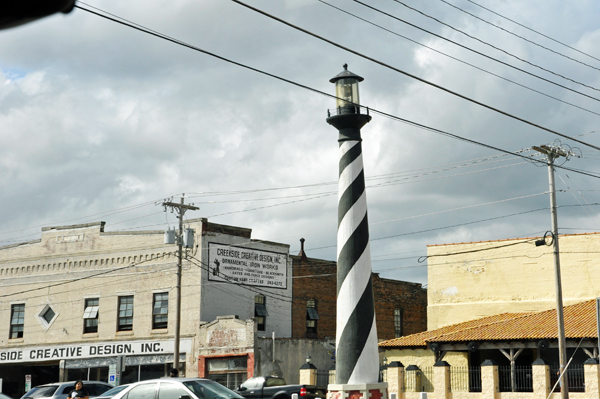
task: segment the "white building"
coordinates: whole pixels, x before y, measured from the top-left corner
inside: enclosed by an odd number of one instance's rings
[[[3,392],[17,398],[26,390],[24,375],[31,375],[31,386],[53,381],[80,379],[107,379],[116,373],[117,359],[124,359],[124,370],[118,376],[122,383],[163,376],[173,362],[176,304],[177,245],[164,244],[164,231],[104,232],[104,222],[81,225],[42,228],[41,240],[0,247],[0,376]],[[200,371],[211,377],[210,353],[202,352],[207,334],[199,332],[219,316],[236,315],[254,330],[246,337],[251,341],[256,337],[291,337],[291,264],[288,245],[250,239],[252,230],[210,223],[205,218],[187,221],[186,226],[195,231],[195,245],[184,253],[181,292],[181,308],[180,373],[196,377]],[[252,375],[254,364],[253,345],[247,345],[246,351],[238,352],[237,362],[214,362],[215,379],[230,372],[241,378]]]

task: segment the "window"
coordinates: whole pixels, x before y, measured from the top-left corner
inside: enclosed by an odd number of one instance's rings
[[[402,336],[403,334],[402,322],[403,314],[402,309],[396,308],[394,311],[394,323],[395,337],[397,338]]]
[[[133,331],[133,296],[123,296],[119,298],[119,303],[118,324],[117,331]]]
[[[257,331],[265,331],[266,320],[266,316],[268,316],[268,313],[266,309],[266,299],[264,295],[256,295],[255,298],[255,318],[257,322]]]
[[[99,298],[89,298],[85,300],[85,305],[83,317],[84,321],[84,333],[98,333],[98,320],[99,302]]]
[[[153,297],[153,320],[152,329],[166,329],[168,326],[168,293],[155,293]]]
[[[317,320],[319,320],[319,316],[317,310],[316,303],[316,299],[308,299],[307,302],[306,326],[307,335],[312,335],[317,334]]]
[[[25,304],[15,304],[11,306],[11,310],[10,333],[10,338],[12,339],[19,338],[23,338],[24,320],[24,316]]]
[[[235,389],[247,379],[247,356],[240,356],[238,357],[228,357],[207,359],[206,364],[208,372],[207,378],[217,382],[231,389]]]
[[[47,323],[45,324],[50,324],[51,322],[54,318],[56,314],[51,307],[47,306],[44,310],[40,315],[42,319]]]
[[[48,302],[43,308],[37,315],[42,326],[47,331],[57,318],[58,314],[52,307]]]

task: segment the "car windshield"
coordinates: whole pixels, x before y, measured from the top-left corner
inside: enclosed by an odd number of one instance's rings
[[[231,390],[216,382],[209,380],[204,380],[202,381],[184,381],[183,384],[201,399],[242,399],[244,398]]]
[[[58,387],[59,386],[43,386],[41,387],[37,387],[33,388],[29,391],[26,393],[25,397],[33,398],[50,397],[54,394]]]
[[[108,390],[100,395],[98,396],[100,397],[104,397],[108,396],[111,397],[115,395],[120,392],[126,388],[127,388],[128,384],[124,384],[126,385],[121,385]]]

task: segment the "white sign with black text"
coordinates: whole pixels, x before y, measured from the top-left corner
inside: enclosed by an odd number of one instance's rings
[[[209,243],[209,280],[234,283],[241,283],[249,285],[283,289],[287,288],[287,253],[279,253],[213,243]]]

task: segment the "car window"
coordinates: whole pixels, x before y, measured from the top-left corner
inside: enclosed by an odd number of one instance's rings
[[[154,393],[157,383],[149,383],[147,384],[143,384],[136,386],[129,391],[127,395],[127,399],[154,399]]]
[[[280,378],[272,378],[270,377],[266,379],[266,383],[265,385],[269,387],[277,386],[281,386],[286,385],[285,380],[284,380]]]
[[[75,388],[74,384],[72,385],[64,385],[59,388],[56,393],[57,395],[62,394],[69,395]],[[85,390],[85,385],[84,388]]]
[[[101,384],[97,384],[91,383],[93,384],[86,384],[84,385],[84,389],[88,392],[90,396],[97,396],[105,392],[111,388],[112,387],[107,385]]]
[[[124,384],[126,385],[121,385],[108,390],[100,395],[99,394],[100,397],[111,396],[111,397],[116,395],[116,394],[120,392],[129,386],[129,384]]]
[[[182,395],[190,396],[188,392],[184,388],[177,384],[173,383],[161,383],[159,387],[158,399],[179,399]],[[199,399],[204,399],[200,397]]]
[[[198,380],[194,381],[186,381],[182,383],[195,394],[200,399],[244,399],[243,397],[231,390],[216,382],[209,380]]]
[[[56,391],[58,388],[58,386],[48,386],[46,387],[37,387],[30,390],[25,396],[27,397],[34,398],[49,397],[53,396]]]

